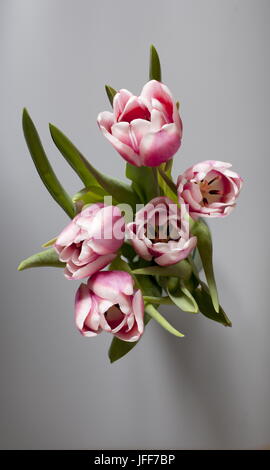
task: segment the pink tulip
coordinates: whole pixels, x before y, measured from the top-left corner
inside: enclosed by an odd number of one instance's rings
[[[124,238],[125,222],[118,207],[112,206],[106,206],[101,203],[96,203],[86,208],[74,218],[71,222],[61,233],[58,237],[54,246],[59,256],[59,260],[66,263],[66,267],[64,273],[68,279],[81,279],[90,276],[110,263],[116,256],[116,252],[123,245]]]
[[[146,206],[137,212],[135,220],[127,225],[127,233],[136,252],[143,258],[149,261],[153,259],[158,264],[162,266],[167,266],[177,263],[188,256],[195,247],[197,241],[196,237],[189,237],[188,219],[184,210],[184,206],[180,209],[173,201],[166,197],[157,197],[149,202]]]
[[[236,204],[236,199],[238,196],[243,182],[237,173],[230,170],[231,164],[219,161],[208,160],[199,163],[186,170],[183,174],[179,176],[177,184],[179,201],[181,203],[183,202],[189,205],[189,210],[190,214],[194,219],[199,216],[208,217],[222,217],[230,214]]]
[[[108,331],[122,340],[132,342],[138,340],[144,331],[144,304],[142,294],[140,290],[135,290],[133,279],[127,272],[119,271],[103,271],[96,274],[89,279],[87,285],[81,284],[76,294],[75,303],[75,319],[77,327],[82,334],[89,337],[95,336],[103,331]]]
[[[113,105],[113,113],[105,111],[98,115],[98,124],[105,137],[109,140],[122,157],[130,163],[136,166],[146,166],[155,167],[172,158],[180,146],[182,134],[182,123],[177,108],[170,91],[165,85],[155,80],[150,80],[143,88],[139,98],[123,88],[114,96]]]

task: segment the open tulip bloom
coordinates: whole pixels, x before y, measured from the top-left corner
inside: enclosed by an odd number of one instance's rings
[[[43,266],[60,267],[68,280],[81,280],[75,298],[75,325],[84,337],[94,337],[104,332],[113,336],[108,356],[112,363],[127,354],[139,341],[151,317],[171,334],[177,337],[184,337],[157,309],[162,305],[174,305],[184,312],[194,314],[198,313],[225,326],[232,325],[220,304],[213,270],[211,233],[206,222],[207,218],[228,216],[235,207],[243,180],[232,170],[229,163],[213,160],[202,161],[181,172],[174,183],[172,175],[173,158],[181,146],[182,126],[178,105],[167,86],[162,83],[159,56],[152,45],[150,51],[150,78],[138,96],[123,88],[118,91],[106,85],[106,91],[113,110],[99,113],[97,120],[101,132],[112,145],[112,158],[117,158],[117,153],[125,160],[128,183],[119,181],[99,172],[58,128],[50,124],[50,133],[57,148],[82,181],[83,188],[72,197],[67,194],[53,171],[34,125],[27,111],[23,110],[23,130],[30,153],[41,179],[52,196],[71,219],[52,240],[42,245],[44,250],[20,262],[19,270]],[[200,270],[204,271],[206,283],[200,277]]]

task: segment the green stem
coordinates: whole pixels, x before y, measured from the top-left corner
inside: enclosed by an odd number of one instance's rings
[[[157,167],[152,167],[153,175],[154,176],[155,190],[156,196],[160,196],[160,189],[158,181],[158,172]]]
[[[168,296],[164,297],[159,297],[147,296],[143,296],[144,300],[146,303],[161,304],[168,304],[170,305],[174,303],[172,301]]]
[[[169,188],[177,195],[177,188],[175,184],[165,172],[160,168],[158,170],[163,179]]]
[[[165,165],[165,172],[171,172],[173,164],[173,159],[171,159],[167,161]]]

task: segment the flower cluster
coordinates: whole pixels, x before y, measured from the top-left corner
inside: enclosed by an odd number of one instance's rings
[[[228,216],[235,206],[242,184],[242,179],[230,169],[231,165],[223,161],[207,160],[196,164],[179,174],[175,184],[171,175],[172,159],[181,145],[182,133],[182,122],[178,110],[179,106],[167,86],[162,83],[159,60],[156,51],[152,48],[150,70],[155,70],[157,75],[150,73],[151,79],[143,88],[139,97],[122,88],[118,92],[107,86],[107,92],[114,110],[100,113],[97,120],[103,134],[127,162],[127,175],[132,184],[126,185],[101,174],[78,152],[75,146],[53,125],[50,129],[56,146],[82,179],[86,188],[75,196],[72,202],[61,186],[56,186],[54,175],[43,177],[36,153],[39,143],[33,141],[36,130],[28,114],[24,112],[23,123],[26,140],[35,163],[44,182],[53,196],[70,216],[72,220],[57,238],[47,244],[54,246],[23,261],[18,269],[36,266],[62,266],[66,279],[73,280],[87,279],[78,288],[75,300],[75,323],[82,335],[89,337],[95,336],[103,331],[111,333],[121,342],[114,342],[110,352],[112,361],[129,351],[123,348],[123,342],[134,343],[139,340],[150,317],[154,318],[166,329],[177,336],[181,336],[156,309],[155,305],[173,303],[185,311],[195,313],[199,311],[204,315],[227,326],[231,323],[219,303],[213,271],[211,236],[208,227],[203,218]],[[133,210],[136,202],[139,206],[131,221],[126,221],[124,212],[120,204],[130,204]],[[200,266],[195,262],[200,256],[208,286],[199,277]],[[112,204],[104,204],[103,195],[112,195]]]

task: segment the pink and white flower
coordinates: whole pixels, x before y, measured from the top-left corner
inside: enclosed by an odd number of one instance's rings
[[[101,203],[96,203],[86,208],[74,218],[66,228],[59,235],[54,246],[59,256],[59,260],[67,264],[63,273],[69,279],[81,279],[90,276],[106,266],[116,257],[116,252],[123,244],[125,233],[125,223],[120,210],[114,206],[106,206]]]
[[[150,80],[143,88],[139,97],[135,96],[127,90],[122,89],[114,96],[113,103],[113,113],[107,111],[103,112],[98,115],[98,125],[105,136],[124,159],[136,166],[148,166],[153,167],[158,166],[163,162],[170,160],[179,148],[181,143],[182,131],[182,123],[175,102],[169,89],[163,84],[155,80]]]
[[[95,336],[103,331],[111,333],[122,340],[132,342],[137,341],[143,333],[144,329],[144,304],[141,291],[134,288],[134,282],[131,276],[127,272],[121,271],[103,271],[96,274],[89,279],[87,285],[81,284],[76,294],[75,303],[75,319],[77,327],[82,335],[89,337]]]
[[[177,263],[187,257],[196,246],[197,238],[189,236],[189,225],[185,207],[179,208],[171,199],[162,196],[152,200],[143,208],[136,213],[135,221],[127,224],[127,234],[130,239],[134,249],[138,255],[147,260],[153,260],[161,266],[167,266]]]
[[[231,164],[224,162],[211,160],[207,160],[199,163],[191,167],[178,177],[177,187],[178,191],[179,202],[188,204],[190,214],[193,218],[202,217],[223,217],[231,213],[236,204],[236,200],[239,194],[243,182],[240,176],[231,170]]]

